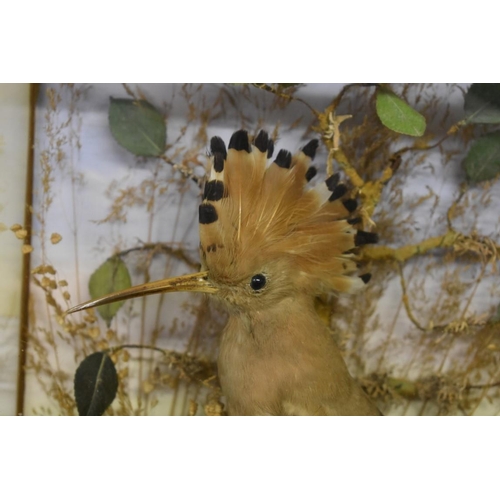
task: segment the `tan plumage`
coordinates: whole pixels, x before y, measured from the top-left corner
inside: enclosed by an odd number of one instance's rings
[[[247,132],[240,129],[232,135],[227,150],[221,138],[211,139],[211,170],[199,211],[202,270],[199,274],[142,285],[74,308],[76,310],[151,292],[185,290],[209,292],[228,309],[229,320],[222,334],[218,364],[220,380],[229,415],[379,415],[379,411],[350,375],[330,332],[314,310],[314,296],[329,291],[353,293],[364,287],[370,275],[356,276],[352,251],[357,245],[376,242],[376,235],[353,228],[359,220],[348,219],[356,209],[356,202],[348,197],[347,189],[335,175],[311,190],[307,183],[316,171],[310,166],[319,141],[311,141],[293,157],[289,152],[281,150],[269,167],[267,158],[273,155],[273,143],[262,130],[251,145]]]

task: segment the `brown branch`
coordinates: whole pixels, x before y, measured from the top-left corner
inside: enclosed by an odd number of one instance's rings
[[[361,255],[364,258],[372,260],[394,260],[400,262],[406,261],[413,257],[426,253],[439,248],[453,248],[454,243],[456,242],[460,235],[460,234],[453,231],[448,231],[444,236],[433,237],[423,241],[418,244],[407,245],[399,248],[392,248],[385,246],[376,246],[364,248]]]
[[[194,269],[198,268],[200,264],[188,257],[182,249],[177,249],[173,248],[167,244],[163,243],[145,243],[141,246],[135,247],[120,251],[114,254],[113,257],[123,257],[128,254],[133,252],[150,251],[154,253],[164,253],[172,256],[184,262],[190,267]]]
[[[155,346],[136,344],[124,344],[106,350],[112,355],[124,349],[145,349],[154,350],[163,354],[165,359],[162,363],[166,363],[169,367],[173,367],[179,370],[183,376],[192,382],[199,383],[208,387],[218,387],[216,364],[213,362],[201,359],[195,356],[171,350],[166,350]]]
[[[371,87],[369,86],[378,87],[380,84],[367,83],[363,84],[359,83],[353,83],[351,84],[345,85],[339,93],[334,99],[325,111],[326,114],[328,114],[335,111],[338,106],[339,106],[342,99],[347,91],[352,88],[357,87]]]
[[[456,404],[460,404],[460,400],[464,391],[478,389],[488,389],[500,386],[500,381],[487,384],[472,384],[462,385],[454,383],[443,377],[433,376],[413,381],[399,378],[391,377],[386,374],[373,373],[358,380],[367,393],[373,398],[391,400],[396,396],[408,400],[421,400],[426,403],[430,401],[439,401],[442,403],[451,397],[456,399]]]
[[[427,330],[423,327],[422,327],[413,314],[411,310],[405,281],[401,262],[398,262],[397,265],[400,276],[400,281],[403,292],[402,300],[408,317],[416,327],[420,330],[425,332]]]
[[[496,387],[500,386],[500,381],[498,381],[498,382],[486,384],[482,384],[468,385],[464,387],[467,389],[480,389]]]
[[[277,88],[272,87],[269,85],[261,83],[250,83],[254,87],[266,91],[280,98],[292,101],[296,101],[301,103],[308,107],[311,112],[317,117],[319,116],[319,113],[308,103],[302,99],[286,93],[281,91]]]
[[[173,168],[172,169],[180,173],[183,178],[190,179],[196,183],[200,188],[204,181],[204,177],[200,177],[195,175],[191,169],[185,165],[175,162],[166,155],[164,154],[158,157]]]

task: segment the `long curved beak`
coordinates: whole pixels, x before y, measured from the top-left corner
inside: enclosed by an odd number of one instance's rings
[[[123,300],[159,293],[180,292],[180,291],[191,292],[216,293],[219,290],[211,284],[207,279],[208,274],[206,271],[187,275],[160,280],[136,286],[109,294],[97,299],[91,300],[82,304],[72,307],[65,312],[65,315],[91,308]]]

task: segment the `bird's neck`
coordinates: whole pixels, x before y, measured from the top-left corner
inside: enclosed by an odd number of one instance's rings
[[[318,323],[324,328],[322,323],[314,308],[314,301],[309,297],[288,297],[270,307],[252,311],[246,311],[230,314],[228,323],[225,330],[230,336],[235,336],[234,340],[239,340],[245,343],[251,341],[260,344],[270,342],[275,343],[282,339],[290,339],[291,331],[293,337],[310,335],[311,330],[318,331]]]

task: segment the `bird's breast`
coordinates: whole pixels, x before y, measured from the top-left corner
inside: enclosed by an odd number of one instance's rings
[[[228,405],[229,414],[251,415],[262,414],[280,414],[280,388],[282,384],[283,371],[272,352],[261,348],[253,337],[241,329],[226,329],[222,336],[218,361],[219,380]]]
[[[350,375],[330,332],[317,316],[306,309],[301,312],[299,304],[292,307],[282,307],[283,315],[275,311],[257,317],[231,316],[221,338],[218,365],[220,383],[230,415],[372,415],[379,414],[378,410]],[[289,314],[294,308],[296,314]]]

